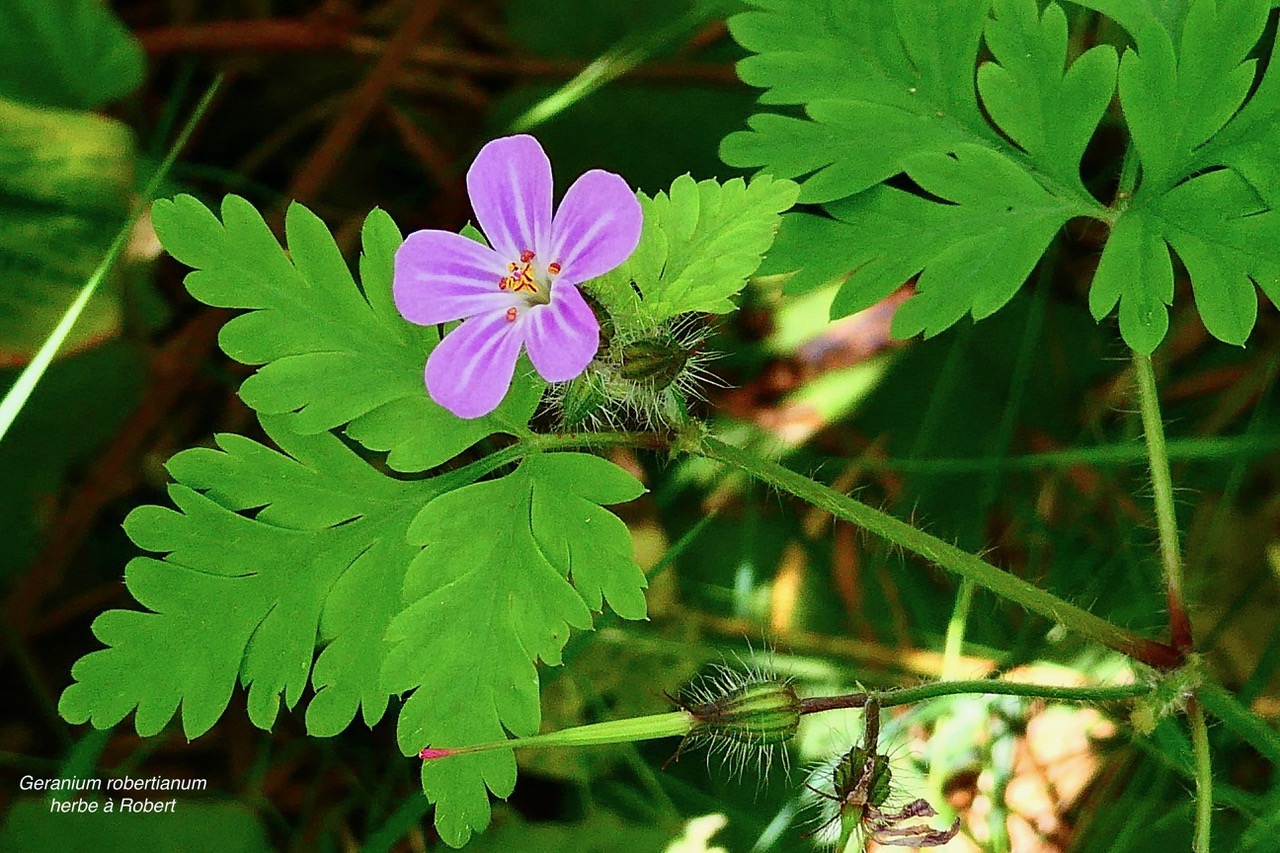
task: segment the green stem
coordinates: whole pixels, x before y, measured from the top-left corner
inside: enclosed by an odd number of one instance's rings
[[[731,465],[762,481],[866,530],[1033,612],[1065,626],[1081,635],[1156,668],[1174,668],[1182,659],[1177,650],[1158,642],[1140,637],[948,543],[891,516],[773,462],[759,458],[710,437],[691,450],[696,454]]]
[[[963,694],[1007,695],[1032,697],[1051,701],[1100,703],[1122,701],[1145,695],[1154,689],[1153,685],[1137,683],[1133,684],[1074,687],[1033,684],[986,679],[936,682],[881,692],[866,692],[801,699],[800,715],[843,709],[887,707],[909,704],[945,696]],[[503,749],[589,746],[632,742],[687,735],[697,727],[698,719],[694,713],[682,710],[665,713],[602,722],[519,738],[510,738],[483,744],[457,747],[427,747],[418,756],[424,760],[434,760],[479,752]],[[865,743],[872,744],[878,739],[878,717],[867,711]]]
[[[1197,689],[1197,699],[1204,709],[1223,722],[1226,727],[1240,737],[1275,765],[1280,766],[1280,735],[1238,699],[1218,684],[1207,682]]]
[[[649,433],[616,432],[594,433],[532,434],[513,444],[489,454],[467,465],[422,482],[440,494],[473,483],[485,476],[507,465],[539,452],[614,447],[639,447],[658,449],[668,446],[668,441],[661,436]]]
[[[668,713],[609,721],[570,728],[522,738],[506,739],[489,743],[463,747],[425,748],[419,755],[424,760],[435,760],[452,756],[499,749],[546,747],[573,747],[625,743],[687,735],[694,726],[695,718],[688,711],[676,711]]]
[[[1154,369],[1149,355],[1134,353],[1133,360],[1139,395],[1141,414],[1149,459],[1172,642],[1173,646],[1184,653],[1192,648],[1193,640],[1183,592],[1183,569],[1179,544],[1173,491]]]
[[[1188,720],[1191,732],[1195,769],[1196,791],[1195,824],[1193,847],[1194,853],[1210,853],[1211,822],[1213,805],[1212,792],[1212,769],[1206,722],[1201,704],[1193,697],[1188,704]]]
[[[917,686],[872,693],[864,692],[832,696],[814,697],[802,700],[801,714],[819,713],[831,710],[862,708],[872,699],[882,707],[900,706],[951,695],[972,694],[1021,696],[1063,702],[1103,703],[1128,700],[1148,694],[1155,688],[1151,685],[1142,683],[1077,687],[1034,684],[986,679],[933,682]]]
[[[907,473],[938,474],[960,474],[991,471],[1026,471],[1067,468],[1078,465],[1099,466],[1115,466],[1149,461],[1146,447],[1129,444],[1113,444],[1010,456],[897,458],[867,455],[853,458],[841,457],[840,461],[846,464],[852,461],[868,471],[886,470]],[[1169,460],[1188,461],[1212,461],[1268,455],[1280,451],[1280,434],[1245,435],[1166,440],[1166,450]]]
[[[627,447],[660,450],[669,448],[672,440],[660,434],[644,432],[581,432],[571,433],[536,434],[526,439],[527,443],[541,450],[562,450],[576,447],[607,448]]]

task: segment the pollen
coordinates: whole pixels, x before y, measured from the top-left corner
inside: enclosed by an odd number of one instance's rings
[[[509,275],[499,280],[499,289],[516,293],[526,291],[532,294],[539,294],[539,288],[532,271],[532,263],[533,253],[526,251],[521,256],[522,260],[518,263],[512,262],[508,264]]]

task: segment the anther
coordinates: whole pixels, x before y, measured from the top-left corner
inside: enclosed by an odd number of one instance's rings
[[[560,263],[554,262],[548,265],[547,272],[551,275],[558,275],[561,271],[562,268]]]
[[[531,262],[535,256],[535,252],[528,250],[526,250],[521,253],[520,260],[521,262],[526,264]]]
[[[518,313],[517,309],[514,307],[509,307],[506,311],[505,317],[508,322],[513,322],[517,319]]]

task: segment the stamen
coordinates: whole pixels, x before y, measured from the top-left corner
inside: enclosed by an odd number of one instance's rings
[[[513,322],[517,319],[518,313],[517,309],[514,307],[509,307],[506,311],[505,317],[508,322]]]
[[[521,263],[527,264],[531,262],[535,256],[535,252],[528,250],[526,250],[521,253],[520,259]]]
[[[499,280],[499,289],[503,291],[519,292],[528,291],[533,294],[537,294],[539,290],[537,283],[531,270],[532,265],[531,261],[523,261],[519,264],[512,262],[508,264],[509,275]],[[526,256],[532,258],[532,253],[526,251],[522,254],[522,258]]]
[[[554,262],[549,264],[547,270],[550,275],[558,275],[561,271],[562,268],[560,262]]]

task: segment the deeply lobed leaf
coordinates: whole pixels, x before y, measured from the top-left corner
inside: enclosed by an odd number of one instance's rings
[[[571,628],[587,628],[605,600],[625,619],[645,618],[644,575],[631,559],[627,527],[599,505],[630,501],[644,490],[637,481],[613,464],[594,456],[563,453],[530,457],[515,472],[501,479],[474,484],[435,498],[413,519],[409,539],[425,546],[408,571],[405,592],[411,603],[392,623],[387,638],[393,645],[383,667],[384,682],[396,692],[415,691],[405,704],[398,725],[399,742],[405,755],[414,755],[426,745],[457,746],[537,733],[540,717],[537,660],[556,665]],[[436,826],[445,842],[458,847],[489,822],[488,791],[505,798],[515,786],[515,762],[509,751],[494,751],[424,763],[421,778],[428,797],[437,803]]]
[[[1257,319],[1256,281],[1273,302],[1280,298],[1280,255],[1275,250],[1280,237],[1280,213],[1267,207],[1256,191],[1235,172],[1219,170],[1192,178],[1160,196],[1141,196],[1119,217],[1105,249],[1090,294],[1090,307],[1096,319],[1104,316],[1120,303],[1120,329],[1125,339],[1135,350],[1150,353],[1168,332],[1167,307],[1174,297],[1174,276],[1169,251],[1172,247],[1188,271],[1201,318],[1209,332],[1224,342],[1243,345]]]
[[[918,274],[917,294],[904,304],[894,322],[894,335],[936,334],[968,312],[978,319],[1001,307],[1027,278],[1060,228],[1074,216],[1096,217],[1113,228],[1090,293],[1090,307],[1098,320],[1119,305],[1121,334],[1132,348],[1149,353],[1165,335],[1174,290],[1171,248],[1190,273],[1197,306],[1208,330],[1224,342],[1243,343],[1256,321],[1256,284],[1270,295],[1280,292],[1280,224],[1270,204],[1280,195],[1274,152],[1280,144],[1280,81],[1274,65],[1250,99],[1257,63],[1250,56],[1268,18],[1269,0],[1191,0],[1179,4],[1142,0],[1084,0],[1081,4],[1112,16],[1136,41],[1119,61],[1111,46],[1093,47],[1071,61],[1066,14],[1056,1],[1042,7],[1034,0],[935,0],[925,4],[866,0],[749,0],[755,9],[733,19],[730,29],[743,45],[757,53],[739,66],[744,81],[766,88],[762,103],[804,106],[805,116],[763,113],[751,119],[752,130],[727,137],[722,153],[729,162],[801,180],[801,200],[823,204],[822,215],[788,215],[764,272],[795,272],[788,286],[795,293],[837,278],[845,281],[831,308],[834,318],[865,308]],[[1080,160],[1117,87],[1140,167],[1136,192],[1122,194],[1110,210],[1095,201],[1081,179]],[[903,190],[876,185],[901,174],[916,184]],[[978,32],[993,56],[972,74],[978,55]]]
[[[440,464],[490,434],[523,434],[544,387],[531,368],[519,370],[511,392],[494,414],[474,420],[460,420],[427,397],[423,377],[425,361],[438,340],[437,330],[413,326],[398,315],[391,298],[393,259],[402,237],[388,215],[375,209],[365,221],[360,266],[362,287],[358,287],[326,226],[301,204],[291,204],[286,217],[287,255],[276,241],[259,213],[246,200],[230,194],[222,201],[221,220],[190,195],[155,203],[152,215],[160,241],[179,260],[195,269],[185,280],[191,294],[208,305],[248,310],[225,325],[218,339],[224,351],[239,362],[263,366],[242,384],[240,396],[259,413],[280,416],[289,430],[308,435],[345,425],[347,434],[370,449],[388,453],[388,464],[397,471],[422,471]]]
[[[780,221],[780,214],[794,205],[799,190],[794,183],[761,176],[748,183],[738,178],[721,184],[713,180],[697,182],[687,175],[675,179],[667,193],[659,192],[652,199],[640,193],[644,221],[640,243],[630,258],[618,268],[587,286],[610,308],[616,319],[653,325],[689,312],[724,313],[734,309],[732,299],[743,287],[774,240]]]
[[[954,143],[978,140],[997,141],[966,88],[981,35],[988,0],[951,0],[925,4],[892,0],[804,0],[752,0],[755,10],[732,17],[729,27],[739,43],[757,55],[741,61],[738,72],[746,83],[766,89],[762,104],[804,106],[808,120],[784,114],[759,113],[749,121],[752,130],[727,136],[720,154],[731,166],[760,167],[776,177],[802,178],[801,202],[818,203],[835,200],[868,188],[902,170],[903,157],[926,150],[946,150]]]
[[[181,705],[184,733],[192,738],[212,727],[225,708],[238,677],[249,689],[249,715],[256,726],[271,728],[282,698],[290,709],[298,702],[311,674],[317,638],[328,644],[317,662],[314,682],[319,692],[307,714],[311,731],[328,735],[345,728],[361,705],[367,724],[379,720],[389,699],[368,662],[382,658],[382,633],[400,605],[400,580],[416,549],[405,541],[413,511],[436,489],[432,481],[402,482],[381,475],[329,433],[301,437],[288,430],[283,419],[267,417],[262,425],[289,456],[237,436],[220,436],[218,449],[193,449],[174,456],[169,469],[179,481],[169,489],[177,511],[153,506],[137,508],[126,520],[126,531],[139,547],[165,556],[135,558],[125,570],[129,592],[151,612],[112,610],[95,619],[93,633],[109,648],[84,656],[71,670],[75,682],[63,694],[59,709],[70,722],[90,721],[99,728],[115,725],[136,708],[139,734],[160,732]],[[353,611],[341,591],[355,582],[361,587],[361,608]]]
[[[78,660],[58,708],[67,721],[109,727],[136,710],[135,726],[142,736],[158,733],[179,710],[188,738],[207,732],[225,710],[237,680],[247,687],[250,720],[262,729],[272,728],[281,706],[296,707],[309,683],[315,691],[306,708],[307,730],[328,737],[346,728],[359,710],[368,726],[381,719],[392,695],[415,691],[402,708],[398,729],[407,756],[429,743],[466,744],[537,731],[539,716],[537,660],[556,666],[570,627],[587,629],[606,602],[625,619],[645,618],[644,576],[631,557],[630,535],[624,524],[600,505],[630,501],[644,490],[634,478],[606,460],[583,454],[536,455],[501,480],[472,483],[488,469],[486,462],[424,480],[400,481],[381,474],[329,432],[304,437],[290,432],[281,417],[265,417],[264,426],[285,454],[239,436],[219,436],[219,448],[188,450],[171,459],[173,509],[143,506],[130,514],[125,527],[136,544],[163,557],[138,557],[126,568],[126,586],[146,611],[112,610],[95,619],[93,632],[107,647]],[[444,838],[457,845],[488,822],[487,790],[506,797],[515,782],[510,754],[457,760],[424,772],[424,790],[438,805],[436,819]]]
[[[1069,204],[1053,196],[1008,158],[977,145],[958,147],[953,155],[920,155],[907,164],[907,173],[925,190],[952,203],[939,204],[901,190],[881,186],[826,207],[831,219],[809,215],[790,217],[779,238],[780,251],[764,268],[785,267],[811,252],[818,264],[797,274],[788,284],[792,292],[820,284],[851,266],[858,270],[836,297],[832,315],[852,314],[882,300],[918,273],[917,295],[901,306],[893,321],[894,335],[937,334],[969,312],[979,319],[997,311],[1016,293],[1055,234],[1075,212]],[[877,241],[844,242],[851,233],[875,233]]]

